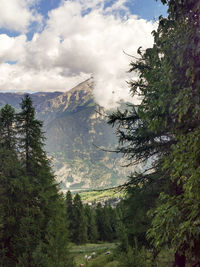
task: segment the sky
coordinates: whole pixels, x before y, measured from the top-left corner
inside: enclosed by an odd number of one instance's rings
[[[128,72],[132,58],[128,54],[136,56],[138,47],[145,49],[152,46],[153,40],[151,32],[157,28],[158,24],[157,20],[160,15],[167,16],[167,8],[158,1],[152,0],[0,0],[0,91],[9,92],[67,91],[76,85],[92,76],[95,84],[94,93],[97,103],[107,108],[114,107],[119,100],[131,100],[127,81],[131,79],[137,79],[136,74]]]

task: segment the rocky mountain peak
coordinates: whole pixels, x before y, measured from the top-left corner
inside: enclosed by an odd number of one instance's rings
[[[79,84],[70,90],[61,94],[54,98],[48,100],[43,103],[39,106],[37,106],[38,113],[42,111],[46,113],[47,112],[63,112],[65,111],[70,112],[74,112],[77,108],[82,106],[86,104],[88,101],[88,103],[93,101],[93,93],[92,95],[93,89],[93,79],[89,79]]]
[[[63,190],[75,190],[97,188],[103,188],[115,186],[124,183],[128,170],[119,166],[123,165],[120,157],[115,153],[111,153],[98,149],[98,147],[104,147],[111,150],[115,148],[117,140],[113,130],[106,122],[106,116],[103,116],[104,112],[104,108],[97,105],[94,100],[93,93],[94,84],[93,79],[88,79],[66,92],[41,92],[30,94],[36,109],[37,118],[44,122],[44,130],[46,137],[46,150],[53,161],[54,169],[58,181],[61,185]],[[7,103],[18,109],[23,95],[16,94],[2,93],[0,96],[0,106]]]
[[[92,94],[94,83],[93,78],[90,78],[82,82],[76,86],[74,87],[69,91],[64,94],[70,93],[72,94],[76,92],[82,92],[80,91],[84,92],[82,91],[89,93],[87,94]]]

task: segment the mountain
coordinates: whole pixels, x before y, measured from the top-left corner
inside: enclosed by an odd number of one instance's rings
[[[46,149],[53,162],[55,173],[60,184],[63,190],[69,190],[91,189],[104,188],[116,186],[125,182],[129,169],[121,167],[123,163],[121,156],[115,153],[105,152],[97,147],[104,147],[113,150],[117,144],[117,140],[113,130],[106,122],[106,110],[95,103],[93,95],[93,81],[90,79],[83,82],[72,89],[64,93],[58,92],[42,92],[31,94],[38,118],[44,122],[44,130],[46,134]],[[7,103],[18,109],[23,94],[13,93],[0,93],[0,107]]]
[[[16,109],[18,110],[20,107],[20,102],[24,95],[24,93],[0,93],[0,107],[1,107],[8,103]],[[30,95],[34,103],[35,108],[37,109],[37,106],[44,102],[56,97],[62,94],[62,92],[38,92]]]

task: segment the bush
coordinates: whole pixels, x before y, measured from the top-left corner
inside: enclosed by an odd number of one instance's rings
[[[121,253],[120,259],[119,259],[121,267],[150,267],[152,266],[152,262],[151,255],[143,246],[140,250],[138,247],[137,240],[135,240],[135,244],[134,248],[129,247],[127,253]]]

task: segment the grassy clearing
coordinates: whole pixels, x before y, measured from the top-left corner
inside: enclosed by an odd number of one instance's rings
[[[100,243],[98,244],[93,244],[77,245],[73,245],[70,250],[71,252],[74,256],[74,261],[75,259],[76,266],[80,266],[80,264],[85,264],[85,266],[90,267],[97,267],[101,266],[106,267],[117,267],[117,261],[114,260],[112,251],[117,247],[117,243]],[[92,254],[92,252],[95,252],[96,254],[94,258],[87,262],[85,259],[85,255],[89,255],[88,256]],[[111,251],[111,255],[105,255],[106,250],[107,251]]]
[[[80,194],[82,201],[93,202],[97,202],[103,199],[116,198],[124,198],[125,196],[125,192],[117,190],[118,189],[108,189],[110,190],[93,191],[85,192],[81,192]]]
[[[106,267],[119,267],[119,262],[115,260],[112,254],[110,255],[100,254],[102,255],[97,256],[96,258],[92,259],[88,262],[86,266],[89,267],[103,267],[101,266]]]
[[[73,245],[70,250],[74,258],[75,263],[76,267],[80,267],[81,264],[84,264],[85,267],[121,267],[125,262],[125,266],[145,267],[150,266],[159,267],[163,266],[167,267],[171,267],[173,264],[173,251],[169,250],[165,250],[161,251],[155,261],[151,262],[152,256],[150,251],[146,251],[145,258],[146,259],[144,263],[141,262],[141,260],[144,256],[141,251],[136,253],[131,253],[124,256],[126,257],[122,257],[122,254],[117,254],[115,250],[118,244],[116,243],[101,243],[97,244]],[[95,257],[86,262],[85,255],[90,256],[92,252],[96,253]],[[112,252],[108,255],[105,255],[106,250]]]

